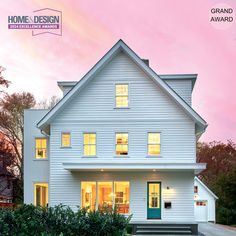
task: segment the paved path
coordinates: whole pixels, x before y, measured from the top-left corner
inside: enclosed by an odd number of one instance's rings
[[[199,223],[198,227],[198,231],[204,235],[207,236],[236,236],[236,231],[231,230],[221,226],[213,224],[214,223]]]

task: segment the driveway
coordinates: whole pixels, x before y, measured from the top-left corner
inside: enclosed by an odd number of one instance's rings
[[[236,231],[228,229],[219,225],[216,225],[212,223],[199,223],[198,227],[198,231],[204,235],[205,236],[236,236]]]

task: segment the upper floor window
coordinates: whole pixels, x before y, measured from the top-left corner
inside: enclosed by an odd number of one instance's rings
[[[46,159],[47,157],[47,139],[45,138],[36,138],[36,159]]]
[[[116,133],[116,155],[128,155],[128,133]]]
[[[194,186],[194,193],[198,193],[198,186]]]
[[[70,133],[62,133],[62,147],[70,147]]]
[[[129,103],[128,92],[128,84],[117,84],[116,87],[116,107],[128,107]]]
[[[84,133],[84,156],[95,156],[96,154],[96,133]]]
[[[148,133],[148,155],[160,155],[160,133]]]

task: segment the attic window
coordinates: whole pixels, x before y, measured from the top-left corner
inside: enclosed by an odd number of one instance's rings
[[[120,108],[127,107],[128,107],[129,103],[128,94],[128,84],[117,84],[116,87],[116,107]]]
[[[198,193],[198,186],[194,186],[194,193]]]

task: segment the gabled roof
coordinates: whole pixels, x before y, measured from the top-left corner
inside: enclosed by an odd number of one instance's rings
[[[123,52],[136,64],[162,89],[180,106],[181,106],[186,113],[194,120],[199,128],[200,132],[204,132],[207,125],[206,121],[185,102],[179,95],[148,66],[142,59],[121,40],[120,40],[100,59],[88,73],[63,97],[58,104],[54,107],[38,122],[37,126],[41,129],[45,129],[56,116],[63,108],[67,104],[69,103],[74,96],[78,94],[89,81],[113,58],[120,52]]]
[[[218,198],[205,184],[196,176],[195,175],[195,180],[203,186],[203,188],[205,188],[215,199],[219,199]]]

